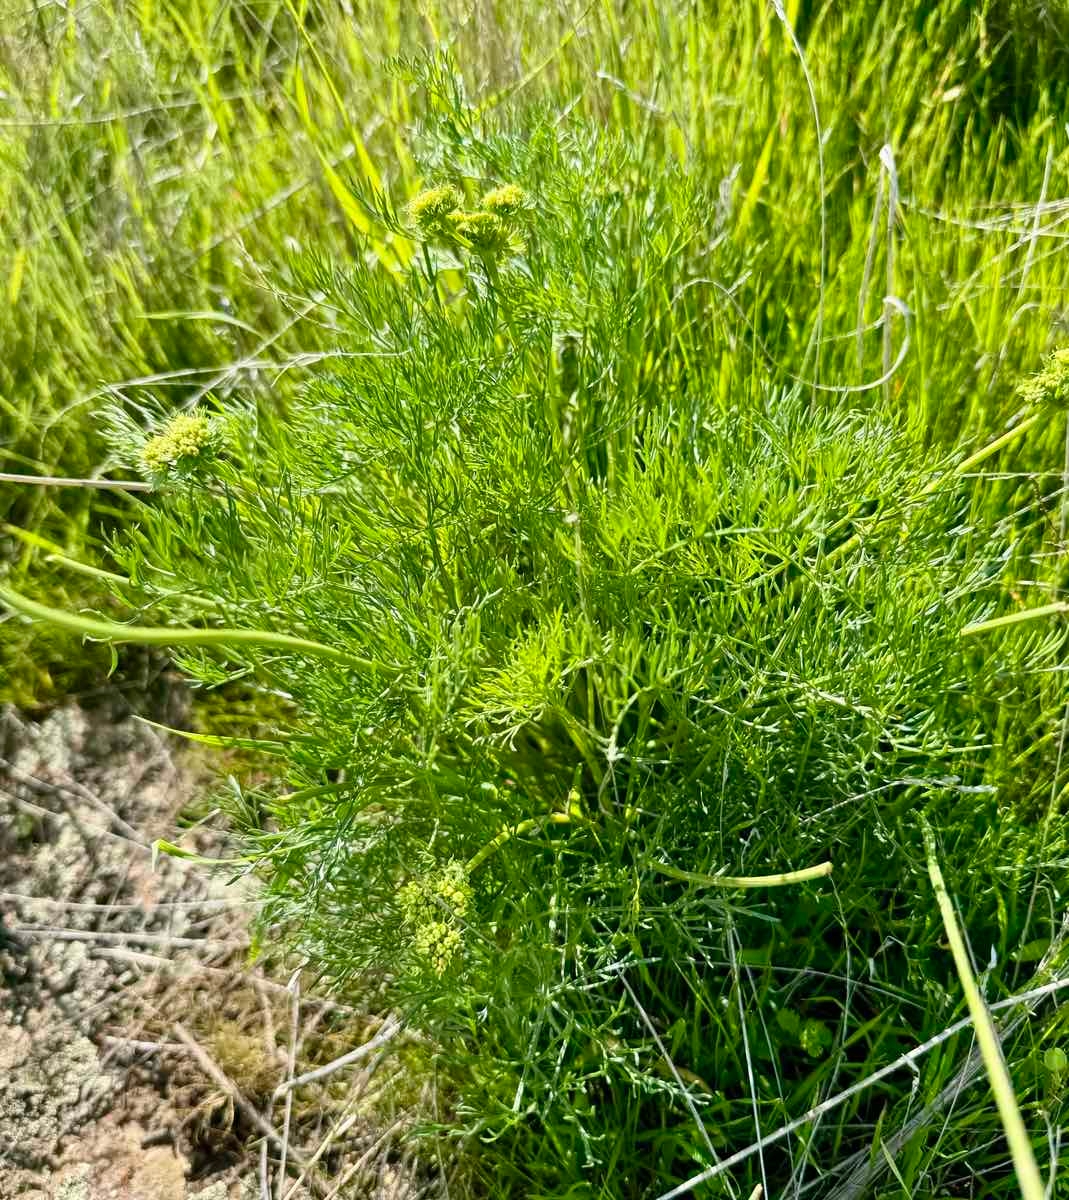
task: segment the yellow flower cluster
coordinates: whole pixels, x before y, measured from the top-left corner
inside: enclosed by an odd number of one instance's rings
[[[419,193],[408,205],[407,212],[423,234],[439,235],[456,240],[480,254],[497,254],[509,248],[512,224],[529,208],[529,200],[523,189],[513,183],[488,191],[482,200],[482,207],[476,211],[466,211],[461,208],[462,198],[458,190],[450,185],[439,186]]]
[[[1019,385],[1018,392],[1029,404],[1046,404],[1061,408],[1069,407],[1069,348],[1063,348],[1050,355],[1042,371],[1030,377]]]
[[[428,966],[439,976],[443,975],[461,948],[463,923],[472,901],[473,895],[464,864],[455,859],[433,872],[413,879],[399,890],[398,899],[405,925],[411,934],[411,946],[418,960]]]
[[[507,220],[517,217],[529,206],[527,196],[523,189],[514,184],[507,184],[490,191],[482,198],[482,207],[489,212],[502,219]]]
[[[423,191],[411,200],[408,206],[408,212],[413,221],[422,229],[431,229],[446,219],[460,207],[462,199],[458,190],[448,184]]]
[[[213,438],[211,423],[206,416],[196,413],[179,413],[170,420],[161,432],[149,439],[144,445],[141,455],[143,464],[149,472],[160,473],[186,460],[197,458],[210,446]]]
[[[490,212],[477,211],[452,213],[453,228],[457,235],[468,243],[475,250],[486,253],[497,253],[507,247],[509,232],[506,224],[502,219]]]
[[[443,921],[431,921],[419,928],[413,934],[412,947],[417,957],[426,964],[440,977],[444,974],[461,946],[462,940],[460,931]]]

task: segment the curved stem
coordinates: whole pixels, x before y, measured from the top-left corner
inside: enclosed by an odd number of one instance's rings
[[[85,617],[41,604],[5,586],[0,586],[0,599],[11,608],[39,621],[44,621],[71,632],[115,644],[126,643],[167,646],[214,646],[223,647],[236,645],[257,646],[312,655],[370,671],[384,671],[383,665],[315,641],[283,634],[250,629],[183,629],[129,625]]]
[[[834,866],[829,860],[814,866],[793,871],[761,876],[715,876],[687,871],[658,862],[649,863],[653,868],[661,873],[678,880],[704,886],[713,886],[731,889],[747,889],[765,887],[774,887],[800,883],[830,875]]]
[[[535,830],[547,823],[560,824],[570,824],[572,819],[570,813],[556,812],[544,817],[532,818],[523,821],[514,826],[506,826],[468,861],[465,868],[466,873],[470,875],[500,848],[513,838]]]

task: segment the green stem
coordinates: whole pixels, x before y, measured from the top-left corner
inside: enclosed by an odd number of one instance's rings
[[[922,494],[928,494],[935,491],[945,479],[951,476],[960,476],[965,474],[1037,424],[1042,414],[1038,412],[1033,414],[1005,433],[992,441],[956,466],[952,471],[930,483]]]
[[[246,865],[255,861],[250,857],[210,858],[189,850],[163,839],[158,839],[152,843],[152,867],[154,871],[160,855],[192,862],[198,865],[210,866],[214,867],[228,865]]]
[[[485,270],[492,295],[496,304],[500,291],[500,280],[496,255],[489,251],[480,255]]]
[[[46,555],[44,559],[45,563],[58,565],[85,576],[124,585],[130,585],[131,580],[119,574],[78,561],[60,553],[52,553]]]
[[[993,1022],[974,977],[965,944],[937,858],[934,834],[923,814],[921,820],[929,873],[959,978],[961,982],[983,1060],[1009,1146],[1019,1186],[1024,1200],[1044,1200],[1045,1190]]]
[[[1028,621],[1069,612],[1069,602],[1053,602],[1046,605],[1039,606],[968,625],[960,629],[960,636],[969,636]]]
[[[84,563],[59,553],[46,554],[43,562],[50,564],[55,564],[80,574],[129,587],[137,586],[126,576]],[[182,592],[165,593],[165,600],[177,600],[198,608],[215,610],[218,606],[216,601]]]
[[[32,532],[3,522],[0,527],[3,532],[15,537],[31,548],[43,550],[46,554],[43,561],[49,564],[55,564],[83,575],[126,586],[135,586],[128,577],[71,558],[65,554],[60,546]],[[170,593],[167,599],[178,599],[198,607],[213,608],[217,607],[215,602],[185,593]]]
[[[467,863],[465,869],[469,876],[500,848],[512,839],[542,827],[545,823],[562,824],[570,824],[572,819],[571,814],[562,812],[554,812],[545,817],[527,819],[514,826],[506,826],[488,843],[479,850]]]
[[[806,868],[793,871],[761,876],[715,876],[683,870],[655,861],[649,864],[656,870],[674,879],[703,886],[712,886],[730,889],[748,889],[766,887],[776,887],[805,882],[830,875],[834,865],[828,861]]]
[[[306,653],[369,671],[382,671],[383,665],[318,642],[289,635],[249,629],[181,629],[128,625],[85,617],[41,604],[5,586],[0,586],[0,599],[11,608],[39,621],[44,621],[71,632],[111,643],[126,643],[168,646],[210,646],[247,645]]]
[[[349,782],[337,782],[321,785],[314,785],[278,796],[269,802],[272,807],[315,799],[322,796],[340,793],[351,787]]]

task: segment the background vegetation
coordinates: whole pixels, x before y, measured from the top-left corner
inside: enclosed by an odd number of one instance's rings
[[[1066,415],[1020,385],[1064,335],[1067,13],[1057,4],[423,6],[269,3],[111,4],[4,14],[1,273],[13,316],[2,328],[3,471],[77,476],[144,469],[144,445],[177,406],[210,413],[222,450],[151,499],[3,483],[5,583],[61,607],[187,625],[233,624],[320,640],[349,664],[252,648],[185,652],[181,663],[207,686],[251,679],[286,707],[262,749],[279,755],[280,792],[243,794],[235,825],[293,937],[342,987],[409,954],[444,969],[402,971],[397,996],[441,1041],[454,1097],[447,1131],[481,1136],[472,1185],[494,1196],[656,1196],[736,1153],[747,1157],[699,1194],[968,1195],[1012,1194],[1017,1186],[967,1028],[876,1084],[874,1072],[951,1027],[965,1009],[932,897],[917,811],[927,813],[989,1003],[1064,978],[1063,634],[1055,616],[962,640],[963,625],[1061,599]],[[1059,1164],[1065,1013],[1048,999],[1004,1009],[1003,1044],[1041,1165]],[[70,658],[71,638],[10,617],[0,626],[8,696],[44,699],[107,668],[108,654]],[[488,188],[518,182],[531,202],[492,247],[412,224],[404,206],[425,184],[457,185],[471,208]],[[834,881],[745,893],[709,886],[704,876],[800,869],[831,855]],[[128,574],[115,599],[68,559]],[[776,1132],[854,1085],[861,1089],[782,1137]],[[999,451],[970,464],[970,454],[1017,428]]]
[[[102,445],[93,413],[101,395],[156,396],[180,405],[203,393],[258,389],[283,399],[329,339],[311,310],[287,308],[278,294],[279,270],[287,255],[310,249],[343,259],[368,253],[366,217],[350,198],[348,180],[384,181],[406,195],[420,185],[409,133],[423,101],[394,67],[396,57],[446,47],[481,104],[545,100],[639,138],[654,163],[675,159],[723,187],[740,260],[736,299],[762,338],[747,344],[789,369],[812,333],[824,201],[828,311],[875,321],[888,291],[911,307],[913,342],[894,383],[930,437],[948,440],[1003,419],[1014,370],[1034,367],[1061,327],[1059,180],[1065,176],[1061,117],[1067,49],[1063,6],[1041,0],[862,6],[788,4],[810,80],[774,6],[615,6],[606,3],[542,6],[444,3],[384,10],[372,4],[165,2],[46,6],[4,0],[0,33],[2,238],[0,270],[12,316],[0,334],[4,470],[81,476],[99,466]],[[117,496],[4,487],[1,518],[73,549],[94,547],[102,524],[122,517]],[[39,630],[37,651],[5,685],[25,701],[76,684],[87,664]],[[823,346],[855,384],[881,363],[878,330],[860,367],[852,336]],[[27,587],[43,587],[41,551],[7,539],[4,552]],[[65,572],[48,571],[48,587],[71,600],[83,592]],[[8,628],[5,655],[24,647],[25,631]],[[823,185],[812,102],[816,101],[824,150]],[[926,321],[937,313],[940,335],[928,336]]]

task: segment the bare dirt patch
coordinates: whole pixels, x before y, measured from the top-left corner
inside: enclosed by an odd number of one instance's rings
[[[255,893],[187,861],[152,856],[154,838],[175,839],[179,815],[191,804],[201,782],[177,741],[135,718],[120,695],[109,695],[91,709],[69,704],[36,721],[10,709],[0,713],[0,1157],[0,1199],[78,1200],[252,1200],[335,1196],[403,1200],[439,1194],[440,1179],[401,1149],[401,1136],[429,1100],[428,1089],[410,1069],[419,1045],[386,1014],[357,1013],[305,987],[299,970],[280,978],[248,963],[248,928]],[[183,845],[209,855],[220,851],[220,834],[203,827],[183,834]],[[370,1042],[370,1051],[298,1088],[286,1084]],[[170,699],[166,722],[181,723],[181,700]]]

